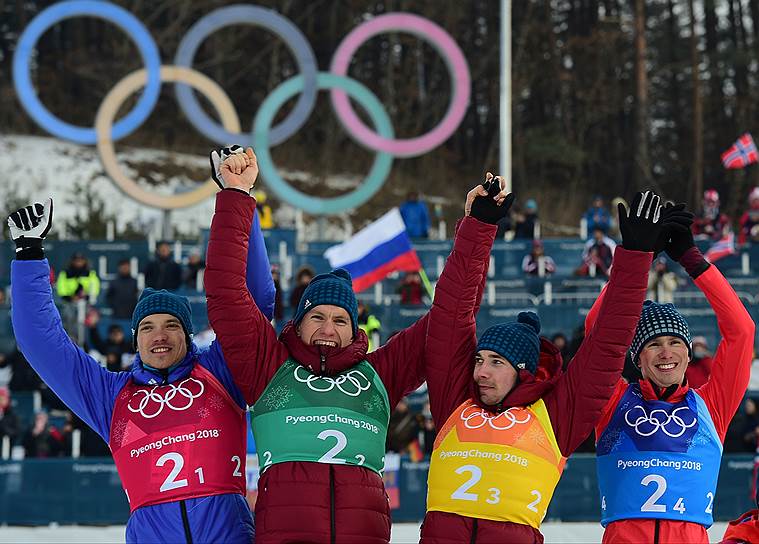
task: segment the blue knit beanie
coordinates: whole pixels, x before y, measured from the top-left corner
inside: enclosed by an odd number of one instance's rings
[[[644,305],[630,349],[633,362],[637,363],[643,346],[654,338],[662,336],[675,336],[681,338],[687,344],[690,357],[692,353],[691,336],[688,324],[684,318],[671,303],[660,304],[647,299]]]
[[[303,294],[297,308],[293,321],[296,326],[300,323],[306,313],[318,305],[333,305],[343,308],[350,316],[353,334],[357,332],[358,315],[357,302],[352,286],[352,278],[347,270],[340,268],[327,273],[315,276],[308,285]]]
[[[179,320],[188,338],[188,343],[193,333],[191,308],[188,299],[185,297],[173,294],[164,289],[156,290],[148,287],[144,289],[135,308],[132,318],[131,326],[135,347],[136,345],[137,331],[140,322],[146,317],[150,315],[162,313],[173,315]]]
[[[484,350],[494,351],[508,360],[518,372],[523,369],[534,375],[537,369],[540,350],[540,340],[538,335],[540,331],[540,318],[535,312],[519,312],[516,322],[495,325],[489,328],[484,332],[477,345],[477,351]]]

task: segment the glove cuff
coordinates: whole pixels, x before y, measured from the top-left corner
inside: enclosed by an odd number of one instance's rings
[[[41,260],[45,257],[41,238],[28,238],[23,236],[15,240],[14,240],[16,247],[16,260]]]
[[[707,269],[711,266],[709,262],[704,259],[703,255],[696,246],[692,246],[680,257],[679,262],[686,271],[694,280]]]

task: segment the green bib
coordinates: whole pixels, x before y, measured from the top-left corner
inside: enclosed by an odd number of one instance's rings
[[[333,377],[319,377],[292,359],[288,359],[279,369],[253,408],[251,418],[260,467],[264,470],[272,464],[295,461],[303,461],[363,466],[380,474],[384,466],[385,447],[390,411],[388,395],[383,383],[371,365],[366,360]]]

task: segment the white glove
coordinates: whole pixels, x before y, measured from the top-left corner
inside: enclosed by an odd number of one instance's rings
[[[230,145],[232,146],[217,149],[213,149],[210,153],[211,175],[216,184],[223,190],[225,186],[224,180],[221,174],[221,168],[224,161],[230,156],[234,154],[244,154],[245,150],[240,145]]]
[[[10,214],[8,221],[11,236],[16,245],[16,253],[18,258],[20,252],[28,250],[24,256],[28,258],[40,258],[44,257],[42,249],[42,241],[48,233],[52,225],[53,203],[51,198],[47,198],[44,204],[38,202],[24,207]]]

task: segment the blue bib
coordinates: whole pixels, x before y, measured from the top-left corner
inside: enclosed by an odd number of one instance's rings
[[[640,518],[688,521],[709,527],[713,524],[712,509],[722,453],[722,445],[703,399],[691,389],[684,400],[676,404],[655,400],[644,400],[638,384],[631,384],[627,389],[616,407],[610,422],[597,441],[597,468],[601,500],[601,522],[604,527],[615,520]]]

